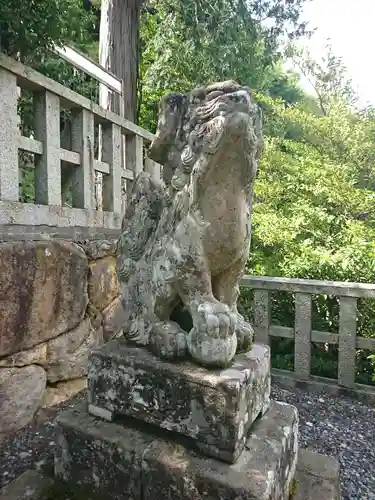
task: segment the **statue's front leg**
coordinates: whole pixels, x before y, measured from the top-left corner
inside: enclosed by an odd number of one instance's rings
[[[248,255],[248,252],[244,252],[244,255],[235,262],[226,270],[212,280],[213,293],[219,301],[227,305],[236,317],[236,327],[235,329],[237,337],[237,352],[246,352],[250,350],[253,342],[254,332],[252,327],[237,310],[237,301],[239,293],[239,284],[242,278]]]
[[[169,247],[169,253],[176,266],[176,278],[175,286],[181,299],[192,315],[193,326],[187,337],[187,346],[192,357],[200,363],[209,366],[226,366],[231,361],[235,354],[237,345],[237,338],[235,333],[236,315],[232,313],[229,307],[215,298],[212,289],[210,270],[204,250],[203,241],[204,224],[189,214],[178,226],[173,241]]]

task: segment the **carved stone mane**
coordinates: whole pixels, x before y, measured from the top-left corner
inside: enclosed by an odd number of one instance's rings
[[[168,359],[183,357],[188,353],[197,361],[205,365],[227,365],[238,350],[249,350],[252,340],[252,328],[237,312],[238,285],[243,273],[250,246],[252,191],[262,144],[260,112],[253,100],[249,89],[232,82],[225,82],[194,90],[186,95],[171,93],[161,99],[156,137],[150,148],[149,157],[163,165],[163,182],[157,184],[147,173],[141,173],[136,180],[123,221],[118,246],[117,266],[126,320],[123,330],[128,339],[139,345],[148,346],[155,354]]]

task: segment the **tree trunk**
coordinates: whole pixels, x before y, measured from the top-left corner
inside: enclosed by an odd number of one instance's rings
[[[140,11],[142,0],[102,0],[100,31],[100,39],[99,56],[100,64],[123,80],[124,94],[122,97],[124,117],[135,122],[137,114],[137,87],[138,65],[139,30]],[[120,103],[116,96],[112,98],[110,104],[107,96],[102,95],[103,101],[108,107],[110,105],[112,110],[118,113],[120,112]],[[102,87],[100,94],[105,93]]]
[[[111,110],[134,122],[137,120],[137,96],[139,29],[140,12],[142,0],[102,0],[101,7],[101,12],[99,46],[99,64],[123,80],[123,93],[121,97],[110,91],[104,85],[100,85],[99,94],[99,104],[106,109]],[[96,195],[97,209],[102,210],[102,174],[96,173]],[[99,159],[101,159],[101,135],[99,131]],[[129,144],[127,156],[132,154],[133,145]]]

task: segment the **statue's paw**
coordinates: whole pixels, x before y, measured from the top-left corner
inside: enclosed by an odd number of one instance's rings
[[[224,339],[234,334],[236,327],[237,315],[231,312],[228,306],[217,301],[218,302],[203,302],[198,308],[198,313],[195,318],[194,325],[199,332],[206,333],[211,337]]]
[[[253,343],[254,335],[254,331],[251,325],[247,322],[245,320],[241,315],[237,314],[236,328],[237,344],[237,352],[246,352],[250,351]]]
[[[152,324],[149,341],[149,348],[152,353],[161,358],[172,361],[186,357],[187,353],[187,338],[186,340],[187,333],[180,328],[178,324],[172,321],[159,321]]]
[[[236,315],[232,313],[227,306],[218,302],[204,302],[199,307],[195,318],[194,325],[187,338],[188,349],[192,357],[201,364],[208,366],[217,366],[224,367],[228,366],[236,353],[237,343],[237,339],[235,331],[236,325]]]

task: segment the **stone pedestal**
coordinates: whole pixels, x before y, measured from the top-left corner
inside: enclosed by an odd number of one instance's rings
[[[250,353],[237,355],[230,369],[210,371],[189,362],[174,364],[160,361],[145,349],[130,347],[123,341],[110,342],[91,353],[89,364],[88,387],[88,402],[60,414],[57,419],[57,442],[55,454],[55,475],[84,497],[100,500],[220,500],[289,500],[291,493],[300,482],[302,495],[305,499],[338,500],[336,484],[328,481],[318,484],[315,476],[303,471],[297,474],[298,482],[294,483],[298,454],[298,411],[291,405],[270,401],[270,364],[269,347],[256,344]]]
[[[245,448],[236,464],[229,465],[221,461],[198,454],[177,439],[169,432],[153,433],[143,426],[134,427],[123,423],[107,422],[89,414],[86,405],[61,413],[57,419],[58,429],[58,440],[55,458],[55,471],[57,476],[84,491],[88,491],[88,485],[99,499],[134,500],[202,500],[234,499],[251,500],[287,500],[297,461],[298,437],[298,416],[294,407],[272,402],[269,411],[254,424],[254,429],[247,439]]]
[[[188,362],[178,364],[162,362],[146,350],[135,347],[129,347],[124,340],[115,340],[92,352],[89,359],[88,384],[89,413],[111,421],[122,416],[128,416],[192,438],[199,449],[207,455],[232,463],[236,461],[245,446],[248,432],[255,420],[266,412],[270,403],[270,354],[268,346],[255,345],[249,353],[237,355],[230,368],[222,370],[209,370]]]

